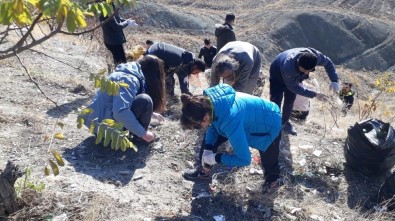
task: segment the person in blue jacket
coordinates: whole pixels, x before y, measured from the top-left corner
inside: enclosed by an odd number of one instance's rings
[[[188,79],[189,75],[193,74],[195,75],[201,72],[205,72],[205,65],[204,61],[194,57],[192,53],[174,45],[169,44],[162,42],[157,42],[150,46],[147,51],[147,54],[151,54],[156,56],[164,61],[166,76],[166,92],[171,96],[169,97],[174,97],[175,93],[174,94],[175,84],[174,73],[176,73],[178,77],[181,91],[181,93],[184,93],[192,95],[189,90],[189,83]]]
[[[202,163],[206,174],[210,171],[205,165],[212,165],[219,163],[230,166],[248,166],[251,162],[251,156],[249,146],[259,150],[262,165],[265,170],[265,183],[271,184],[278,179],[280,170],[278,164],[279,142],[279,134],[281,130],[281,113],[279,107],[274,103],[255,96],[240,92],[236,92],[232,87],[226,84],[221,84],[204,90],[203,95],[196,96],[182,95],[181,100],[183,104],[181,119],[181,123],[184,128],[207,128],[202,159]],[[223,153],[217,153],[217,140],[220,136],[225,137],[230,143],[233,149],[233,154]]]
[[[331,79],[330,89],[337,93],[340,90],[338,82],[339,78],[334,65],[330,58],[327,57],[317,50],[312,48],[294,48],[285,51],[279,54],[272,63],[270,67],[270,100],[277,104],[281,109],[281,104],[284,96],[284,103],[282,109],[282,118],[283,130],[288,133],[293,135],[297,135],[297,132],[289,122],[296,94],[311,98],[315,97],[321,101],[325,101],[329,98],[324,94],[307,89],[299,84],[304,80],[309,78],[309,73],[314,71],[316,66],[324,66],[329,78]]]
[[[155,137],[153,132],[149,131],[148,127],[152,117],[159,120],[164,120],[160,114],[165,110],[166,99],[165,101],[164,69],[162,60],[152,55],[147,55],[136,62],[130,62],[117,65],[114,72],[109,75],[107,79],[117,82],[123,82],[129,85],[129,87],[120,87],[119,94],[110,96],[107,92],[102,92],[99,88],[92,102],[88,107],[94,111],[90,114],[84,116],[85,124],[88,128],[93,119],[100,122],[104,119],[113,119],[124,124],[124,128],[133,134],[133,143],[149,143],[153,141]]]

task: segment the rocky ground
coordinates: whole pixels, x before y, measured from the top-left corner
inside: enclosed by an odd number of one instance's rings
[[[160,136],[160,140],[150,147],[140,147],[138,153],[131,150],[123,152],[95,145],[94,139],[85,128],[76,129],[76,111],[90,101],[95,91],[88,79],[90,73],[94,73],[111,63],[108,53],[101,43],[100,33],[79,38],[59,35],[31,51],[20,54],[20,59],[29,70],[33,78],[48,97],[59,105],[59,109],[39,91],[29,78],[16,57],[1,61],[0,101],[0,168],[4,168],[7,161],[12,160],[23,168],[30,168],[32,173],[28,180],[37,184],[45,183],[45,190],[36,192],[28,188],[22,192],[21,204],[25,207],[9,218],[16,220],[42,220],[46,218],[56,220],[257,220],[391,220],[395,218],[393,213],[368,211],[363,205],[367,198],[376,192],[384,177],[368,178],[349,169],[344,165],[343,148],[347,134],[347,128],[359,120],[360,106],[374,94],[374,76],[384,71],[392,73],[395,63],[392,58],[394,53],[394,3],[390,1],[338,1],[334,0],[318,1],[259,1],[249,0],[245,1],[232,1],[232,4],[209,1],[139,1],[137,11],[124,14],[134,16],[141,25],[137,30],[124,30],[128,40],[127,47],[144,43],[146,39],[159,40],[175,44],[197,53],[205,36],[213,37],[213,25],[221,21],[226,12],[233,11],[237,17],[235,28],[238,39],[254,43],[262,50],[264,57],[263,73],[268,73],[268,65],[277,53],[290,47],[312,46],[326,53],[336,62],[341,79],[353,82],[358,91],[358,101],[347,117],[341,117],[337,109],[339,101],[334,97],[330,104],[313,101],[311,114],[305,123],[295,122],[299,136],[283,136],[280,157],[285,184],[277,190],[263,193],[261,186],[263,181],[257,156],[250,166],[241,168],[217,167],[211,182],[195,183],[183,179],[181,175],[184,170],[192,167],[204,131],[181,129],[178,120],[180,109],[180,103],[169,102],[165,123],[153,124],[151,129]],[[43,171],[47,159],[52,157],[48,150],[50,143],[43,138],[61,130],[66,139],[61,141],[55,140],[52,147],[61,153],[67,164],[61,168],[60,175],[45,177]],[[382,96],[379,107],[373,116],[394,122],[394,97]],[[198,95],[208,85],[202,73],[198,78],[191,79],[191,91]],[[328,84],[324,69],[318,69],[313,76],[321,82],[321,90],[326,92]],[[63,129],[54,126],[57,120],[66,123]],[[261,97],[268,98],[268,83]],[[253,156],[260,155],[252,151]]]

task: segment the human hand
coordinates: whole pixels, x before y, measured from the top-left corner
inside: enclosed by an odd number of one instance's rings
[[[327,95],[321,93],[317,93],[316,97],[319,101],[326,102],[330,99],[329,98]]]
[[[164,120],[164,118],[161,114],[153,112],[152,115],[152,119],[154,119],[160,122],[163,122]]]
[[[155,138],[155,136],[153,132],[149,131],[145,132],[147,133],[141,138],[143,139],[147,142],[152,142]]]
[[[338,82],[331,82],[330,87],[329,85],[329,90],[335,92],[333,93],[338,93],[340,89],[340,86]]]
[[[212,153],[214,152],[210,150],[204,150],[202,157],[202,164],[204,168],[205,166],[205,164],[212,165],[216,164],[215,157],[216,153]]]
[[[138,27],[138,24],[134,21],[136,20],[128,19],[127,21],[127,25],[130,27]]]

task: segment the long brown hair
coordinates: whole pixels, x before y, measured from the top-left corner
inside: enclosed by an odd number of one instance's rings
[[[145,79],[147,85],[146,92],[151,98],[153,102],[153,110],[156,112],[161,113],[166,110],[165,87],[165,81],[164,62],[156,56],[150,55],[146,55],[138,61],[141,66]]]
[[[208,97],[200,95],[191,96],[186,94],[182,94],[181,96],[181,100],[183,105],[182,110],[182,114],[180,119],[181,123],[182,126],[189,129],[199,127],[201,122],[203,121],[204,116],[208,113],[212,114],[212,108],[213,108]]]

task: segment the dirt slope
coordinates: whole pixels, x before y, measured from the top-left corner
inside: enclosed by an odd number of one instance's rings
[[[355,105],[348,116],[342,118],[335,108],[338,100],[332,100],[333,106],[313,101],[311,115],[305,123],[295,123],[299,133],[297,137],[283,137],[280,157],[286,184],[275,192],[261,193],[262,176],[259,165],[255,163],[248,167],[240,168],[217,167],[211,183],[195,183],[183,180],[181,173],[192,165],[204,131],[182,131],[178,122],[180,107],[178,103],[170,104],[165,123],[152,126],[152,130],[160,136],[160,141],[152,147],[141,147],[137,153],[130,150],[126,152],[112,151],[107,148],[94,145],[94,139],[85,129],[77,130],[75,111],[93,98],[94,90],[88,80],[89,74],[107,66],[108,54],[103,45],[85,38],[75,38],[59,35],[34,50],[47,54],[29,51],[20,55],[22,60],[46,94],[60,105],[61,111],[43,97],[28,77],[15,58],[0,61],[0,89],[0,169],[10,158],[23,167],[30,167],[32,171],[31,181],[46,183],[45,191],[34,194],[28,191],[24,196],[27,204],[25,208],[11,217],[15,220],[41,220],[48,216],[61,220],[214,220],[214,216],[222,215],[229,220],[393,220],[395,215],[382,212],[370,214],[361,206],[368,197],[376,191],[383,177],[368,179],[344,167],[343,147],[348,126],[358,121],[358,105]],[[264,73],[268,72],[269,61],[281,50],[298,46],[314,46],[331,56],[338,65],[342,80],[352,81],[358,90],[358,99],[365,100],[374,94],[374,71],[355,71],[364,68],[386,70],[394,66],[391,59],[394,50],[392,1],[330,1],[273,1],[232,1],[232,3],[215,1],[141,1],[136,13],[131,13],[142,24],[138,31],[126,29],[127,47],[144,42],[147,38],[173,43],[196,53],[201,46],[202,38],[213,34],[213,24],[220,22],[227,11],[234,11],[237,16],[236,33],[240,40],[251,41],[262,50],[265,60]],[[63,132],[67,140],[54,142],[54,147],[62,153],[66,163],[59,176],[45,178],[42,171],[47,158],[52,157],[47,152],[49,142],[43,140],[44,136],[52,133],[57,117],[66,124]],[[385,108],[394,111],[394,97],[384,97],[377,115],[387,121],[390,117],[384,114]],[[198,95],[208,85],[203,74],[192,80],[191,91]],[[321,90],[326,92],[328,81],[323,69],[318,69],[313,76],[321,81]],[[268,85],[265,85],[264,98],[268,98]],[[313,154],[315,150],[322,151],[318,156]]]

